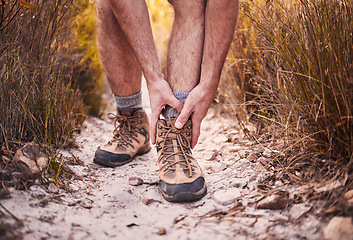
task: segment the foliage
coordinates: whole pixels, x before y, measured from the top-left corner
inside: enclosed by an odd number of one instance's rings
[[[11,1],[0,6],[2,13],[11,13],[11,9],[19,9],[17,15],[7,22],[0,35],[0,60],[1,64],[0,73],[0,147],[1,166],[9,167],[9,161],[14,152],[22,143],[34,140],[42,145],[49,156],[58,148],[69,144],[85,118],[86,108],[83,103],[80,92],[73,87],[71,78],[73,69],[72,64],[70,42],[72,38],[70,31],[70,20],[76,10],[72,0],[43,1],[37,0],[31,2],[36,8],[29,7],[22,5],[24,1]]]
[[[237,56],[238,62],[234,64],[237,68],[230,68],[231,73],[238,78],[231,83],[239,88],[239,79],[243,78],[250,82],[254,91],[247,93],[244,89],[242,93],[255,97],[251,103],[257,110],[256,115],[269,124],[273,124],[292,145],[289,151],[294,151],[296,147],[300,147],[303,151],[297,152],[296,160],[290,164],[304,163],[315,166],[323,172],[336,170],[324,167],[330,162],[336,167],[340,167],[349,171],[353,171],[353,119],[352,115],[353,105],[353,34],[352,30],[353,22],[352,10],[353,6],[351,1],[325,0],[311,1],[307,0],[289,1],[284,0],[244,2],[243,14],[251,19],[252,23],[246,30],[245,41],[248,47]],[[240,66],[244,61],[251,66],[245,67]]]
[[[96,18],[94,5],[94,1],[78,0],[77,1],[78,10],[73,19],[75,39],[73,44],[76,48],[77,55],[75,57],[75,62],[79,62],[75,66],[73,74],[73,79],[78,85],[83,95],[84,103],[90,107],[89,113],[96,116],[101,116],[104,106],[102,98],[102,95],[104,91],[104,76],[97,48],[96,31]]]

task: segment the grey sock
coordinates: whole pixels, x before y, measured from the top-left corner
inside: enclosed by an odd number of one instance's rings
[[[165,110],[165,118],[169,118],[170,117],[174,118],[177,117],[177,111],[175,110],[171,111],[172,109],[172,107],[168,105],[166,105]],[[183,103],[185,103],[185,101],[189,93],[190,92],[173,92],[174,96]]]
[[[143,108],[142,101],[142,93],[141,91],[137,93],[132,95],[123,97],[117,96],[115,96],[115,98],[117,106],[118,109],[124,111],[124,110],[141,109]]]

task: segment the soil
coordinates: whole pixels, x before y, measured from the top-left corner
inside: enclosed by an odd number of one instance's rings
[[[131,163],[115,168],[105,168],[93,163],[94,153],[98,145],[107,141],[112,137],[113,121],[106,118],[100,119],[93,117],[88,117],[85,123],[86,127],[76,139],[78,148],[60,151],[64,162],[73,172],[72,178],[64,181],[66,188],[55,189],[55,186],[34,185],[27,191],[10,190],[11,198],[2,200],[1,205],[24,223],[18,231],[24,239],[169,239],[321,239],[322,226],[326,223],[317,216],[321,209],[298,197],[306,186],[296,187],[279,179],[273,179],[271,160],[279,153],[275,143],[266,147],[247,137],[234,118],[220,116],[213,107],[208,113],[202,125],[200,140],[193,153],[204,171],[208,189],[207,195],[199,201],[188,203],[171,203],[164,200],[160,194],[157,186],[158,178],[157,157],[155,148],[145,155],[136,157]],[[129,179],[134,177],[142,179],[144,183],[134,187]],[[147,94],[143,94],[144,102],[148,103]],[[14,218],[9,215],[6,221],[10,222]],[[251,125],[247,125],[248,130],[254,130]],[[144,108],[150,113],[149,105]]]

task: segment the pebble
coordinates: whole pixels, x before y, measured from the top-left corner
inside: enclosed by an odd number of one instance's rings
[[[236,188],[231,188],[229,189],[216,191],[213,195],[213,200],[219,204],[220,204],[224,206],[234,203],[237,199],[241,197],[241,193],[240,189]]]
[[[14,157],[15,161],[24,163],[27,166],[31,173],[35,174],[40,172],[47,167],[47,161],[41,154],[39,145],[32,141],[32,142],[25,144],[22,148],[18,149]]]
[[[240,158],[246,158],[246,151],[245,150],[242,150],[238,151],[238,153],[239,157],[240,155]]]
[[[268,209],[277,210],[285,208],[288,204],[288,198],[280,195],[272,195],[268,197],[267,197],[259,202],[257,205],[257,208],[260,209]]]
[[[255,155],[256,154],[250,153],[247,157],[246,159],[249,161],[254,162],[259,158]]]
[[[353,189],[348,191],[347,191],[344,196],[345,196],[345,197],[348,202],[349,203],[353,203]]]
[[[255,224],[257,220],[255,219],[257,218],[251,217],[234,217],[233,220],[246,226],[251,227]]]
[[[267,148],[266,148],[264,152],[262,154],[264,157],[269,158],[270,158],[272,154],[271,155],[272,151]]]
[[[137,177],[130,177],[128,181],[129,181],[129,184],[133,186],[137,186],[143,184],[144,182],[141,178]]]
[[[272,160],[269,158],[265,157],[261,156],[263,157],[258,158],[258,162],[259,162],[264,166],[265,166]]]
[[[333,217],[328,224],[323,230],[322,235],[322,239],[325,240],[352,240],[353,238],[353,230],[352,217]]]
[[[290,216],[292,220],[296,220],[298,219],[305,214],[310,211],[312,207],[307,205],[307,204],[302,203],[304,204],[296,204],[291,207],[290,212]]]
[[[336,180],[337,181],[331,182],[329,183],[324,186],[317,188],[316,187],[314,188],[317,193],[318,191],[318,193],[330,191],[339,187],[343,185],[342,184],[340,181]]]
[[[49,183],[48,190],[50,193],[55,193],[55,194],[59,192],[59,188],[53,183]]]
[[[33,185],[29,187],[29,190],[35,192],[40,193],[38,194],[48,195],[48,193],[41,187],[37,185]]]
[[[212,173],[218,173],[226,169],[229,166],[225,163],[217,163],[212,165],[210,170],[211,170]]]
[[[209,151],[205,153],[203,157],[204,159],[204,160],[208,161],[212,161],[215,160],[216,156],[220,153],[216,150],[212,150],[214,151]]]
[[[161,235],[165,235],[166,233],[166,229],[164,227],[160,227],[156,233],[156,234]]]
[[[79,190],[79,187],[73,184],[69,184],[69,188],[73,191],[75,192]]]
[[[229,141],[228,137],[224,136],[226,135],[220,134],[218,135],[212,139],[213,142],[217,144],[218,144],[222,143],[227,142]]]

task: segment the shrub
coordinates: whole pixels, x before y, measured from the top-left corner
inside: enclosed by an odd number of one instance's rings
[[[353,6],[352,1],[324,0],[315,1],[301,0],[296,1],[274,0],[270,1],[252,1],[245,4],[244,14],[253,20],[252,27],[256,30],[245,40],[255,45],[249,49],[256,51],[254,55],[246,54],[240,57],[257,66],[250,71],[242,69],[237,71],[242,77],[248,76],[257,92],[255,102],[258,111],[257,115],[267,123],[273,123],[290,145],[288,155],[295,154],[296,163],[300,162],[314,166],[324,173],[332,172],[334,174],[342,170],[353,171],[353,119],[352,115],[353,105],[353,35],[352,28],[353,18],[352,14]],[[302,150],[298,153],[295,148],[299,146]],[[330,168],[325,167],[327,163],[332,163]]]
[[[0,60],[1,64],[0,75],[0,143],[1,149],[0,156],[2,160],[1,164],[9,166],[3,155],[11,155],[21,143],[35,140],[51,152],[69,142],[73,138],[76,131],[85,118],[86,108],[83,104],[81,94],[72,85],[72,63],[69,57],[71,49],[69,44],[72,39],[70,31],[70,20],[75,10],[71,0],[41,1],[37,0],[30,2],[38,7],[21,6],[22,1],[11,1],[0,6],[1,12],[13,17],[11,21],[3,21],[0,37]],[[10,9],[19,9],[16,15]]]

